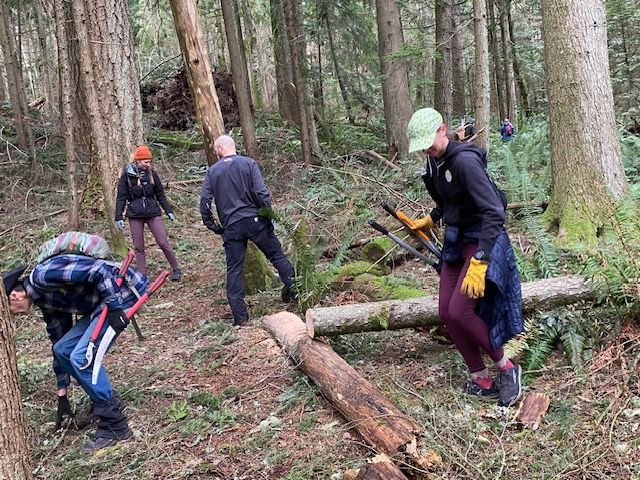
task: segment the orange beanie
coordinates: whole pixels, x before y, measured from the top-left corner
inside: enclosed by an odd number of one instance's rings
[[[133,157],[135,161],[136,160],[152,159],[152,154],[149,148],[145,145],[140,145],[135,148]]]

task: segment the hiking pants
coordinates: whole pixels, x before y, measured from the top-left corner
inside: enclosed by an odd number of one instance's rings
[[[439,315],[456,347],[461,354],[471,373],[482,371],[485,367],[482,355],[483,349],[494,362],[502,359],[504,353],[502,348],[494,349],[490,342],[488,325],[474,312],[479,300],[470,298],[461,293],[460,288],[469,266],[470,260],[477,249],[477,244],[464,244],[460,262],[453,264],[444,262],[440,277],[439,302]]]
[[[227,297],[234,319],[234,323],[239,323],[249,320],[247,306],[244,300],[244,287],[243,270],[244,258],[247,246],[247,241],[251,240],[260,250],[277,270],[280,279],[287,288],[293,289],[294,269],[284,253],[280,242],[274,232],[272,222],[265,218],[256,216],[244,218],[233,223],[224,229],[223,235],[227,266]]]
[[[146,266],[145,246],[144,237],[144,227],[146,223],[155,239],[158,246],[163,252],[170,265],[173,270],[179,269],[179,265],[175,254],[170,245],[163,223],[161,216],[146,218],[129,218],[129,223],[135,254],[137,267],[140,272],[147,275]]]

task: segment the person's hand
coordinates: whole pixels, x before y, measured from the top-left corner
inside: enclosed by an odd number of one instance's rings
[[[116,227],[121,230],[124,230],[124,220],[120,219],[122,220],[116,220],[115,223]]]
[[[436,227],[430,215],[426,215],[426,216],[420,219],[415,220],[413,223],[412,230],[430,230]]]
[[[107,320],[109,324],[117,333],[121,333],[129,324],[129,320],[126,315],[124,311],[120,309],[116,309],[114,310],[110,310],[107,315]]]
[[[174,213],[172,212],[168,214],[169,219],[173,222],[177,221],[176,220],[176,217]]]
[[[214,224],[207,225],[207,228],[215,233],[219,235],[222,235],[223,233],[223,227],[219,224],[216,222],[212,223]]]
[[[486,274],[488,267],[488,263],[482,260],[478,260],[475,258],[471,258],[469,267],[461,285],[461,293],[470,298],[475,299],[483,297],[485,293],[485,286]]]
[[[70,404],[66,395],[62,395],[57,397],[58,401],[58,405],[56,415],[55,431],[61,428],[64,417],[65,416],[72,418],[74,417],[74,413],[71,408]]]

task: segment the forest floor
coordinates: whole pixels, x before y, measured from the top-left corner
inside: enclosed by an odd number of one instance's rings
[[[123,479],[340,479],[345,469],[358,467],[375,454],[261,326],[261,316],[292,308],[280,302],[279,287],[247,298],[252,318],[249,327],[233,328],[226,301],[224,255],[220,238],[202,227],[198,212],[199,182],[176,184],[167,192],[180,220],[175,224],[165,223],[185,273],[181,283],[166,283],[137,318],[146,339],[139,341],[131,328],[120,338],[105,360],[110,378],[124,400],[134,438],[91,456],[79,451],[88,434],[69,429],[53,432],[56,405],[54,379],[50,366],[50,347],[38,309],[29,316],[16,318],[19,369],[35,478],[51,480],[96,478]],[[552,405],[538,430],[519,430],[513,419],[515,408],[501,408],[465,396],[460,392],[465,379],[465,367],[454,348],[425,333],[413,330],[347,335],[330,340],[332,348],[399,407],[422,426],[426,444],[442,454],[445,467],[432,478],[457,479],[640,479],[640,392],[638,384],[640,349],[640,327],[627,324],[617,339],[598,352],[582,371],[575,371],[558,351],[543,370],[528,372],[526,389],[548,393]],[[33,255],[35,246],[64,229],[65,215],[46,215],[65,207],[64,187],[54,188],[45,170],[19,195],[9,195],[11,185],[19,190],[18,180],[4,184],[0,249],[4,267],[20,255]],[[279,166],[264,172],[277,206],[304,200],[292,197]],[[421,278],[426,292],[435,292],[434,279],[419,262],[410,260],[391,274]],[[164,258],[147,232],[151,277],[166,267]],[[173,163],[167,159],[156,165],[164,181],[172,181],[186,160]],[[81,388],[74,385],[69,398],[80,411],[87,408],[87,399]],[[349,292],[333,292],[322,301],[325,306],[347,301]],[[352,298],[367,299],[354,291]]]

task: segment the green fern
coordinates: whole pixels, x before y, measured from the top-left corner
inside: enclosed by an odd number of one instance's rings
[[[523,362],[525,370],[531,371],[543,368],[546,364],[557,338],[556,332],[550,328],[539,328],[533,335],[531,339],[528,343],[529,347],[524,356]]]

